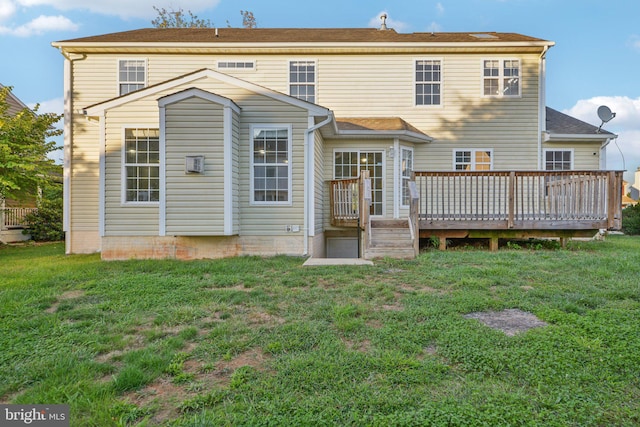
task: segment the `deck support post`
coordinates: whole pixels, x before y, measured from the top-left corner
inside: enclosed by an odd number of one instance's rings
[[[439,250],[443,250],[442,251],[446,250],[447,246],[447,238],[448,237],[442,236],[440,237],[439,238]]]
[[[497,237],[491,237],[490,240],[490,251],[495,252],[493,251],[498,251],[499,243],[499,238]]]

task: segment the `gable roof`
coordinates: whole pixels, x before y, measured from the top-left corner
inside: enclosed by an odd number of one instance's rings
[[[21,100],[14,95],[12,91],[9,91],[7,96],[6,101],[8,105],[8,113],[11,115],[17,114],[19,112],[24,109],[29,109]],[[6,87],[0,83],[0,89]]]
[[[598,130],[598,127],[590,124],[546,106],[546,131],[548,141],[574,139],[604,140],[618,136],[603,129]]]
[[[304,109],[308,110],[310,115],[315,116],[329,116],[330,110],[312,103],[299,99],[235,77],[209,69],[201,69],[133,92],[105,101],[89,106],[84,109],[85,115],[90,116],[97,116],[109,109],[137,100],[163,92],[182,85],[187,84],[206,77],[218,80],[234,86],[240,87],[255,93]]]

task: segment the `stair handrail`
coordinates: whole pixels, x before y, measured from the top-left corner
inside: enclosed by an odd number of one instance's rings
[[[411,236],[413,241],[415,257],[419,255],[419,194],[415,180],[413,179],[408,182],[409,198],[410,198],[409,227],[411,232]]]

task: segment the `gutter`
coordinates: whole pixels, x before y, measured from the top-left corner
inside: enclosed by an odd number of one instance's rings
[[[310,235],[310,226],[313,225],[315,229],[315,221],[311,221],[311,215],[314,214],[315,206],[314,196],[316,191],[311,191],[314,184],[313,173],[315,160],[314,149],[314,140],[313,135],[316,130],[334,121],[333,112],[329,111],[326,119],[318,124],[312,126],[305,131],[304,142],[305,161],[304,166],[304,221],[303,230],[304,228],[303,256],[309,255],[309,244],[308,240]]]

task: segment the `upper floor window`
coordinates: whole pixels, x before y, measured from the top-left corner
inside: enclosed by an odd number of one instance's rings
[[[290,61],[289,66],[290,95],[309,102],[315,103],[315,91],[316,65],[314,61]]]
[[[552,171],[573,170],[573,154],[571,150],[545,150],[545,170]]]
[[[291,135],[291,126],[253,126],[252,130],[251,153],[251,164],[252,178],[251,183],[251,204],[289,204],[291,200]]]
[[[521,95],[520,74],[520,61],[516,59],[494,59],[483,61],[483,95],[491,97],[515,97]]]
[[[483,150],[470,149],[466,150],[456,150],[454,153],[454,170],[469,171],[492,170],[492,150]]]
[[[218,69],[223,69],[246,70],[251,70],[251,71],[255,70],[255,62],[251,61],[219,61],[217,64]]]
[[[144,88],[146,84],[146,61],[142,59],[138,59],[136,60],[119,60],[119,94],[124,95],[137,90]]]
[[[129,128],[125,129],[124,154],[125,190],[125,202],[158,202],[160,185],[159,170],[160,162],[159,129],[149,129]]]
[[[415,63],[415,89],[416,105],[441,105],[442,64],[440,60],[417,60]]]

